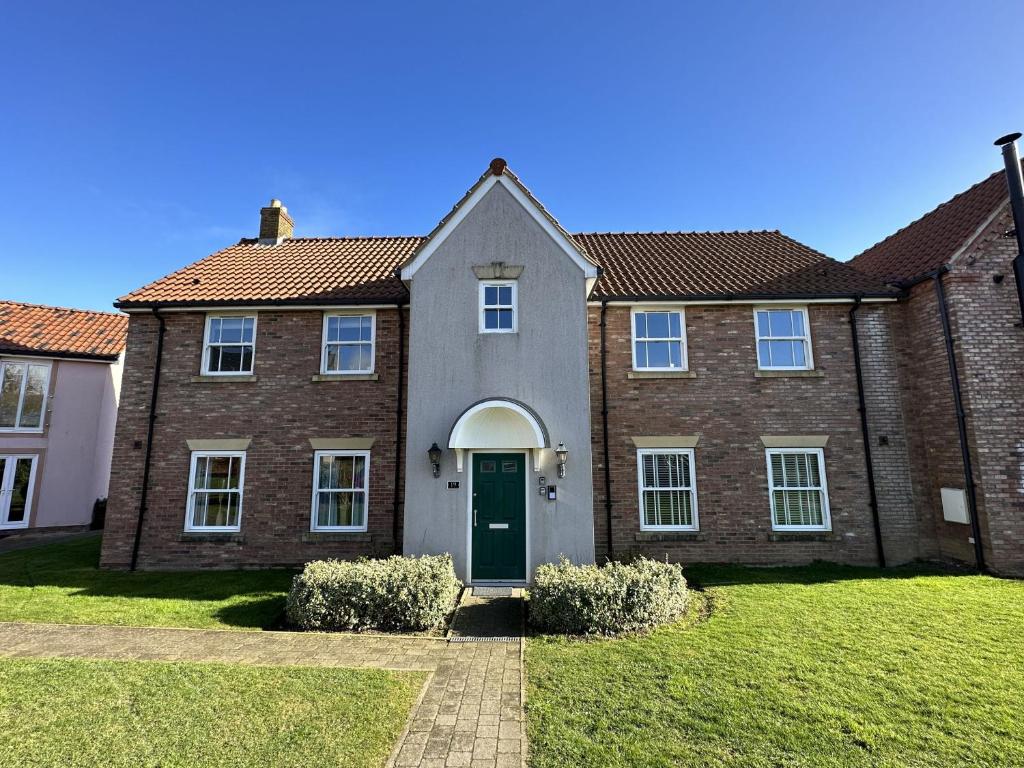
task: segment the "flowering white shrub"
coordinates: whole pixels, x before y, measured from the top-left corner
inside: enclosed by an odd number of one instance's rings
[[[410,557],[393,556],[385,559],[346,561],[331,560],[310,562],[294,580],[287,599],[287,619],[292,624],[306,630],[335,631],[375,629],[384,631],[423,630],[439,627],[453,609],[462,585],[457,578],[450,555]]]
[[[609,635],[646,629],[675,620],[685,611],[688,598],[687,585],[680,566],[644,558],[638,559],[628,564],[613,562],[603,565],[575,565],[564,558],[557,564],[546,564],[537,568],[534,584],[529,593],[530,622],[549,632],[568,634],[596,634]]]

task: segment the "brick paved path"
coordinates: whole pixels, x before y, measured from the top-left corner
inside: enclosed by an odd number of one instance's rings
[[[387,765],[397,768],[444,768],[451,765],[472,768],[523,768],[526,748],[523,714],[522,638],[509,642],[451,642],[442,638],[401,637],[279,632],[261,632],[8,623],[0,622],[0,656],[45,658],[62,657],[125,660],[150,660],[345,667],[369,667],[430,672],[427,684]]]

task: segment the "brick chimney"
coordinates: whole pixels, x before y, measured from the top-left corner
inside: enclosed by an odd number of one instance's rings
[[[280,200],[272,199],[267,207],[261,208],[261,214],[259,236],[259,242],[266,244],[275,244],[284,239],[291,238],[293,233],[293,221],[287,212],[287,208],[283,206]]]

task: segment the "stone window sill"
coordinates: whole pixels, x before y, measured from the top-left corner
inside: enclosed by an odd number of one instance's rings
[[[367,532],[315,531],[303,533],[301,539],[303,543],[347,542],[372,542],[373,536]]]
[[[192,376],[190,379],[191,383],[255,383],[259,378],[255,375],[241,375],[221,376],[201,375],[199,376]]]
[[[641,531],[635,535],[636,542],[674,542],[705,541],[707,537],[702,531]]]
[[[758,370],[754,372],[754,378],[820,378],[825,376],[824,371],[818,370],[782,370],[778,371],[770,370]]]
[[[321,374],[315,375],[311,378],[311,382],[355,381],[377,381],[380,376],[376,373],[370,374]]]
[[[693,379],[697,377],[696,372],[692,371],[630,371],[626,374],[628,379]]]
[[[245,543],[244,535],[239,532],[197,532],[183,532],[178,539],[181,542],[203,542],[226,543]]]
[[[808,531],[804,532],[796,531],[780,531],[768,533],[768,540],[774,542],[833,542],[839,538],[830,531]]]

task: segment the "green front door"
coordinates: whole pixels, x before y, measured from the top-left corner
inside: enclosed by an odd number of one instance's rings
[[[525,456],[521,454],[488,453],[484,454],[473,454],[472,469],[472,577],[473,581],[510,580],[526,580],[526,533],[525,529],[526,481]]]

